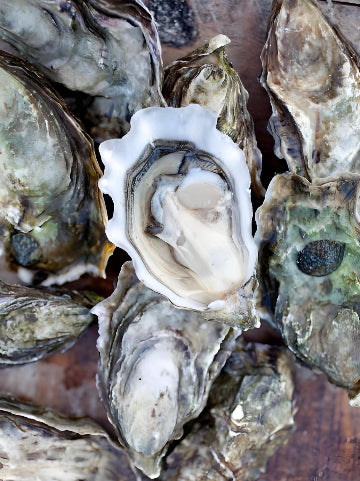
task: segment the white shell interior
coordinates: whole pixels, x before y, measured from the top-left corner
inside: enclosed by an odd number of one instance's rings
[[[167,296],[176,306],[201,310],[221,307],[228,294],[243,286],[253,274],[257,257],[257,250],[251,234],[252,209],[249,190],[250,178],[243,153],[229,137],[216,130],[216,116],[206,109],[196,104],[181,108],[150,108],[137,112],[132,118],[130,132],[122,138],[103,142],[99,148],[105,167],[105,173],[99,184],[101,190],[112,197],[114,204],[114,215],[108,224],[106,232],[110,241],[127,251],[133,260],[137,276],[148,287]],[[201,151],[213,158],[223,175],[201,168],[191,168],[182,175],[178,174],[186,153],[184,149],[162,156],[144,170],[136,187],[131,191],[128,180],[139,171],[145,150],[161,141],[191,143],[197,151]],[[149,234],[149,211],[158,228]]]

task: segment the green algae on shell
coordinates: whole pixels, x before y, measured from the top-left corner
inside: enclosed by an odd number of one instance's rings
[[[257,211],[258,230],[256,236],[259,247],[259,276],[262,294],[262,303],[266,307],[291,350],[302,360],[325,373],[330,381],[351,391],[357,390],[360,366],[360,257],[359,212],[360,176],[353,174],[341,175],[312,183],[294,174],[283,174],[274,177],[269,186],[264,203]]]

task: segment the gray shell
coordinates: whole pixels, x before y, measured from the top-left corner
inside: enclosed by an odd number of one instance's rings
[[[28,63],[3,52],[0,57],[0,83],[1,87],[0,106],[1,119],[0,124],[0,226],[2,234],[0,245],[3,266],[8,270],[16,270],[25,282],[60,283],[78,278],[82,273],[89,272],[98,275],[103,275],[110,247],[105,235],[105,217],[102,196],[97,187],[100,171],[91,142],[77,122],[70,115],[61,100],[49,86],[43,76],[36,72]]]
[[[101,140],[122,135],[129,129],[129,120],[135,111],[153,105],[159,105],[163,102],[160,90],[162,75],[161,49],[155,24],[150,13],[141,1],[136,0],[131,3],[123,0],[73,0],[65,2],[61,0],[2,0],[0,7],[0,36],[17,49],[20,55],[28,60],[47,76],[51,80],[64,85],[69,89],[89,95],[93,98],[87,100],[86,115],[91,125],[91,134]]]
[[[359,146],[360,128],[360,83],[359,60],[354,51],[322,13],[316,2],[312,0],[275,0],[269,26],[268,37],[262,53],[262,61],[263,69],[260,81],[270,96],[273,113],[270,121],[269,128],[275,139],[275,152],[277,156],[286,160],[290,170],[310,180],[327,177],[340,172],[360,172],[360,150]]]
[[[360,177],[356,175],[343,175],[312,184],[305,179],[294,174],[283,174],[275,177],[270,184],[263,204],[257,212],[258,230],[256,236],[259,246],[260,277],[262,285],[262,301],[271,313],[287,344],[305,362],[323,371],[331,382],[353,391],[353,395],[357,393],[360,367],[360,287],[359,283],[360,265],[359,203],[360,189]]]
[[[192,103],[200,104],[215,113],[218,117],[217,126],[218,130],[227,135],[243,150],[251,177],[252,190],[259,196],[263,196],[265,192],[260,180],[262,161],[261,154],[257,146],[254,129],[253,121],[247,109],[248,93],[243,85],[239,76],[228,60],[225,51],[225,46],[230,43],[230,39],[224,35],[218,35],[211,39],[206,44],[187,55],[173,62],[165,68],[164,73],[163,95],[170,107],[183,107]]]
[[[161,458],[165,455],[169,443],[181,437],[184,424],[198,416],[205,405],[210,387],[230,354],[236,337],[241,333],[217,321],[205,321],[199,313],[177,309],[165,298],[145,287],[135,277],[131,262],[123,266],[117,288],[111,296],[92,309],[99,316],[99,337],[97,345],[100,355],[97,378],[98,388],[109,418],[116,430],[120,441],[127,449],[136,466],[151,478],[159,476]]]
[[[78,338],[95,318],[89,311],[96,301],[74,291],[65,290],[38,289],[19,286],[10,286],[0,281],[0,365],[13,365],[36,361],[54,352],[63,351],[69,348],[76,342]]]
[[[293,416],[296,412],[293,399],[292,359],[290,353],[285,348],[256,344],[244,344],[239,342],[213,386],[206,409],[199,419],[194,423],[189,433],[181,441],[167,458],[164,471],[160,479],[165,481],[228,481],[238,479],[245,481],[255,481],[261,473],[265,472],[267,462],[274,453],[290,436],[295,428]]]
[[[104,430],[90,419],[82,418],[72,419],[63,417],[52,411],[38,408],[8,398],[0,400],[0,445],[1,477],[3,481],[60,481],[136,481],[136,477],[129,464],[125,452],[111,443],[108,436]]]

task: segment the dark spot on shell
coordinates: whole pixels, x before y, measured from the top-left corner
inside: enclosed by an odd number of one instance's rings
[[[344,256],[345,248],[345,243],[332,240],[322,239],[324,240],[315,241],[308,243],[298,254],[296,263],[300,271],[308,275],[315,276],[325,276],[330,274],[336,270],[341,264]]]
[[[178,47],[187,45],[192,43],[197,36],[197,30],[193,11],[186,1],[187,0],[148,0],[148,7],[155,19],[158,25],[159,35],[161,42],[168,45]]]
[[[11,244],[14,256],[16,260],[20,265],[25,266],[30,266],[36,263],[40,260],[40,250],[39,246],[37,242],[31,235],[23,233],[19,233],[11,236]]]

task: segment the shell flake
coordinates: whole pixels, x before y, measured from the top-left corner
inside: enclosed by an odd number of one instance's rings
[[[105,166],[105,173],[99,183],[100,189],[111,196],[114,204],[114,213],[108,224],[106,232],[111,242],[127,251],[132,258],[137,275],[146,286],[166,296],[178,307],[198,310],[236,325],[253,326],[258,322],[250,300],[254,284],[253,276],[257,259],[257,249],[251,233],[252,209],[249,190],[250,178],[243,152],[225,135],[216,130],[216,116],[201,106],[193,104],[182,108],[150,108],[137,112],[132,119],[130,132],[121,139],[110,140],[100,144],[100,153]]]
[[[346,172],[360,173],[360,150],[359,146],[360,126],[360,82],[359,61],[354,51],[327,19],[314,0],[275,0],[269,27],[268,37],[262,53],[262,61],[263,69],[260,81],[270,96],[273,114],[268,126],[276,141],[275,150],[278,157],[286,159],[290,170],[310,180],[327,177],[337,173]]]
[[[92,309],[99,319],[99,336],[97,345],[100,355],[97,378],[97,385],[109,418],[115,428],[121,442],[128,451],[136,466],[152,478],[159,476],[161,458],[165,455],[170,442],[181,437],[184,424],[198,416],[204,407],[212,384],[230,354],[240,330],[236,330],[220,322],[206,320],[197,312],[175,308],[166,298],[145,287],[136,277],[131,263],[125,263],[122,269],[117,287],[113,294]]]

